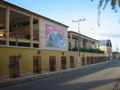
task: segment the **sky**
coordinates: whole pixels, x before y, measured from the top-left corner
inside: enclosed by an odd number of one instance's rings
[[[21,7],[36,13],[54,20],[64,24],[68,26],[69,26],[68,31],[73,31],[78,32],[77,25],[78,25],[77,23],[73,23],[72,20],[76,20],[85,18],[87,20],[80,22],[80,33],[82,34],[98,40],[110,39],[112,43],[113,51],[117,51],[117,49],[120,53],[120,30],[120,8],[119,8],[117,13],[116,13],[112,10],[111,9],[110,3],[109,2],[105,10],[104,11],[102,7],[101,10],[100,21],[100,25],[99,27],[97,23],[98,17],[98,6],[99,0],[94,0],[92,3],[91,0],[4,0],[6,1]]]

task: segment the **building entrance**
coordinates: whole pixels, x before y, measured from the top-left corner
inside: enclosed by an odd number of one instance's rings
[[[10,78],[15,78],[20,76],[19,63],[19,56],[10,56],[9,59],[9,68]]]
[[[70,68],[74,68],[74,56],[70,56]]]
[[[52,56],[50,56],[49,59],[49,71],[55,71],[56,69],[56,57]]]
[[[33,72],[37,74],[41,73],[41,57],[39,56],[34,56],[33,59]]]
[[[61,69],[66,69],[67,67],[66,57],[64,56],[62,56],[61,59]]]

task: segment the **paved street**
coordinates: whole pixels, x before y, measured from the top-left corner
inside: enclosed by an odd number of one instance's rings
[[[50,78],[36,80],[25,83],[15,85],[6,87],[4,88],[0,88],[0,90],[113,90],[113,88],[116,84],[117,83],[119,78],[120,78],[120,61],[112,61],[108,62],[101,64],[93,66],[88,67],[80,70],[79,71],[75,71],[63,74],[56,76],[48,77]]]

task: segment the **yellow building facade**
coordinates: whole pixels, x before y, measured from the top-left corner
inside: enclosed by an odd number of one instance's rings
[[[14,64],[16,63],[12,62],[14,63],[11,62],[10,64],[10,61],[11,57],[19,57],[17,58],[19,62],[17,63],[19,64],[18,68],[18,72],[22,74],[25,73],[29,73],[27,72],[33,73],[34,71],[34,67],[38,68],[40,70],[40,74],[41,73],[52,71],[60,70],[69,68],[74,67],[76,67],[76,53],[74,52],[63,52],[59,51],[45,50],[29,48],[25,48],[9,47],[0,47],[0,58],[1,56],[0,63],[0,68],[1,70],[0,75],[9,75],[10,73],[10,68],[12,71],[12,64]],[[38,67],[34,65],[34,62],[35,58],[33,57],[39,57],[39,63]],[[73,61],[70,65],[70,58],[73,57],[72,59]],[[65,57],[65,62],[61,62],[62,58],[64,59]],[[51,64],[50,61],[52,58],[53,60],[53,61]],[[15,66],[13,65],[13,66],[15,70]],[[71,65],[73,64],[73,66],[69,66]],[[64,66],[61,65],[65,64],[64,65]],[[53,67],[53,70],[52,69]],[[17,71],[16,72],[17,74]]]
[[[78,53],[74,51],[69,51],[68,48],[68,26],[65,25],[58,22],[32,12],[24,9],[15,5],[8,3],[4,1],[0,1],[0,76],[4,76],[4,75],[12,77],[18,77],[22,75],[20,74],[31,73],[39,74],[53,71],[65,70],[64,69],[79,67],[77,66],[78,60]],[[85,53],[80,52],[81,61],[81,65],[87,65],[100,62],[105,61],[107,60],[104,55],[105,54],[87,53],[83,52]],[[92,44],[86,43],[85,45],[83,41],[82,47],[89,48],[87,47],[96,48],[95,44],[96,40],[91,39],[87,37],[87,38],[85,36],[85,41],[88,40],[87,41],[91,43]],[[84,42],[84,37],[83,40]]]
[[[66,69],[70,68],[74,68],[77,67],[77,52],[66,51],[62,52],[62,51],[49,50],[37,49],[33,48],[11,47],[1,46],[0,49],[0,58],[1,56],[0,63],[0,76],[5,75],[10,75],[11,77],[15,77],[15,75],[19,74],[19,75],[27,73],[44,73],[52,71],[57,71]],[[81,51],[80,55],[81,59],[81,65],[87,65],[96,63],[100,62],[107,61],[107,60],[104,55],[105,54],[88,53],[82,53]],[[10,60],[16,60],[19,62],[13,62]],[[37,61],[35,63],[35,60],[39,60]]]

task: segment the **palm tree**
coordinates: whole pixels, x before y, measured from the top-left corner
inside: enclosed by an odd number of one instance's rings
[[[104,10],[109,2],[110,2],[112,9],[116,11],[117,8],[120,7],[120,0],[100,0],[99,3],[98,8],[99,10],[102,6]],[[93,1],[95,0],[90,0]]]
[[[120,9],[120,0],[99,0],[98,9],[98,22],[97,23],[99,27],[100,25],[100,14],[101,14],[100,10],[102,7],[104,11],[105,9],[108,3],[109,4],[111,5],[111,9],[115,11],[113,12],[117,12],[118,10],[119,7]],[[95,0],[90,0],[93,1]]]

